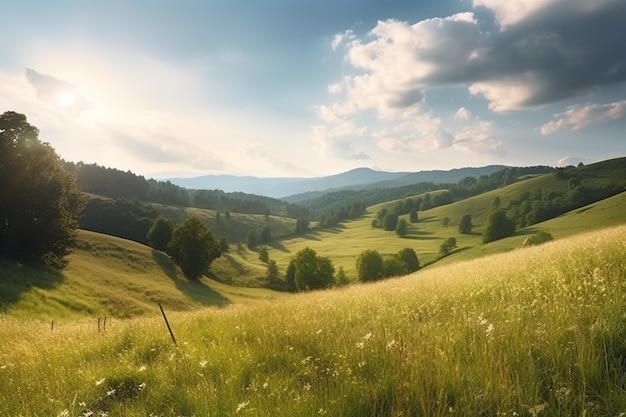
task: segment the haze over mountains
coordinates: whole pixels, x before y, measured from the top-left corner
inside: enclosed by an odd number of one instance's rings
[[[485,167],[452,169],[448,171],[438,170],[411,172],[391,172],[379,171],[368,168],[358,168],[339,174],[321,177],[307,178],[301,177],[267,178],[248,176],[222,175],[209,175],[187,178],[172,178],[168,180],[173,184],[190,189],[218,189],[227,192],[240,192],[278,198],[284,198],[307,193],[327,191],[332,189],[353,188],[357,189],[383,187],[393,187],[423,182],[442,183],[455,183],[466,177],[479,177],[483,175],[489,175],[507,167],[503,165],[490,165]]]

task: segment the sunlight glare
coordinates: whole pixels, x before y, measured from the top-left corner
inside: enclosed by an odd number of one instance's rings
[[[75,97],[72,93],[65,91],[67,92],[62,92],[57,98],[57,102],[59,106],[65,107],[69,107],[73,105],[75,101]]]

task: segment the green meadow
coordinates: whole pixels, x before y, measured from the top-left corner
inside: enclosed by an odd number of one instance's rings
[[[62,321],[52,328],[48,320],[21,319],[7,314],[0,316],[0,416],[314,416],[619,416],[626,412],[625,374],[626,370],[626,262],[626,225],[564,238],[542,245],[424,269],[412,275],[371,284],[263,300],[248,293],[239,296],[255,299],[254,303],[234,302],[225,308],[200,308],[176,312],[172,304],[167,315],[178,344],[174,344],[160,315],[121,320],[115,319],[100,331],[92,318]]]
[[[83,230],[64,270],[0,262],[0,416],[32,416],[334,416],[391,417],[408,416],[626,416],[626,193],[621,193],[517,231],[514,236],[484,245],[481,234],[496,197],[505,208],[523,193],[541,190],[545,193],[560,191],[568,183],[555,175],[542,175],[450,204],[419,212],[418,223],[409,223],[406,237],[371,226],[379,209],[393,210],[400,200],[386,202],[368,208],[364,216],[329,229],[315,229],[298,236],[292,232],[295,220],[286,217],[237,214],[217,217],[216,211],[162,206],[158,210],[179,221],[192,214],[204,221],[219,236],[230,232],[231,250],[213,262],[206,276],[189,281],[166,254],[136,242]],[[250,249],[243,242],[249,228],[261,229],[266,224],[274,237],[265,247],[283,275],[290,258],[307,246],[344,269],[352,285],[318,292],[296,294],[267,290],[266,265],[259,260],[259,247]],[[386,256],[413,247],[423,268],[414,274],[365,285],[356,281],[356,259],[363,250],[374,249]],[[577,177],[585,186],[623,184],[625,172],[621,162],[606,161],[595,166],[576,168]],[[540,230],[550,232],[555,241],[527,248],[524,240]],[[466,213],[473,217],[473,233],[460,235],[457,224]],[[457,239],[458,248],[443,258],[439,253],[440,245],[451,236]],[[167,314],[170,333],[159,307]]]

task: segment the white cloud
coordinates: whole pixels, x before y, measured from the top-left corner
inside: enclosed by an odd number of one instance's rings
[[[331,46],[332,50],[336,50],[337,48],[343,44],[344,44],[348,43],[356,38],[355,33],[351,30],[347,30],[344,32],[335,34],[332,41],[331,42]]]
[[[463,107],[462,107],[457,110],[457,111],[454,117],[455,120],[463,121],[467,121],[471,118],[472,114],[467,108]]]
[[[586,157],[572,156],[567,156],[562,158],[557,161],[556,166],[559,167],[576,166],[580,163],[586,164],[587,163],[593,162],[590,158]]]
[[[499,151],[503,145],[502,141],[495,138],[493,134],[493,123],[485,121],[479,121],[477,122],[465,127],[462,131],[456,134],[454,140],[454,148],[463,151],[473,153],[494,153]]]
[[[541,134],[546,135],[557,132],[561,130],[577,130],[585,128],[589,126],[625,117],[626,115],[626,100],[605,104],[590,104],[583,106],[572,106],[562,113],[555,114],[555,120],[544,124],[541,128]]]
[[[499,23],[503,26],[508,26],[519,22],[550,4],[561,0],[477,0],[473,0],[474,7],[479,6],[483,6],[493,11]]]
[[[312,131],[313,139],[319,144],[322,155],[343,159],[370,159],[369,155],[362,151],[358,150],[354,143],[358,139],[367,136],[367,129],[364,127],[359,127],[350,122],[345,122],[330,128],[323,125],[313,126]]]

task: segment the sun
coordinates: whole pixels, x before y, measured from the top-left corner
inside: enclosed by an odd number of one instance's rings
[[[75,102],[75,95],[70,92],[65,91],[60,93],[57,98],[57,104],[62,107],[71,107]]]

